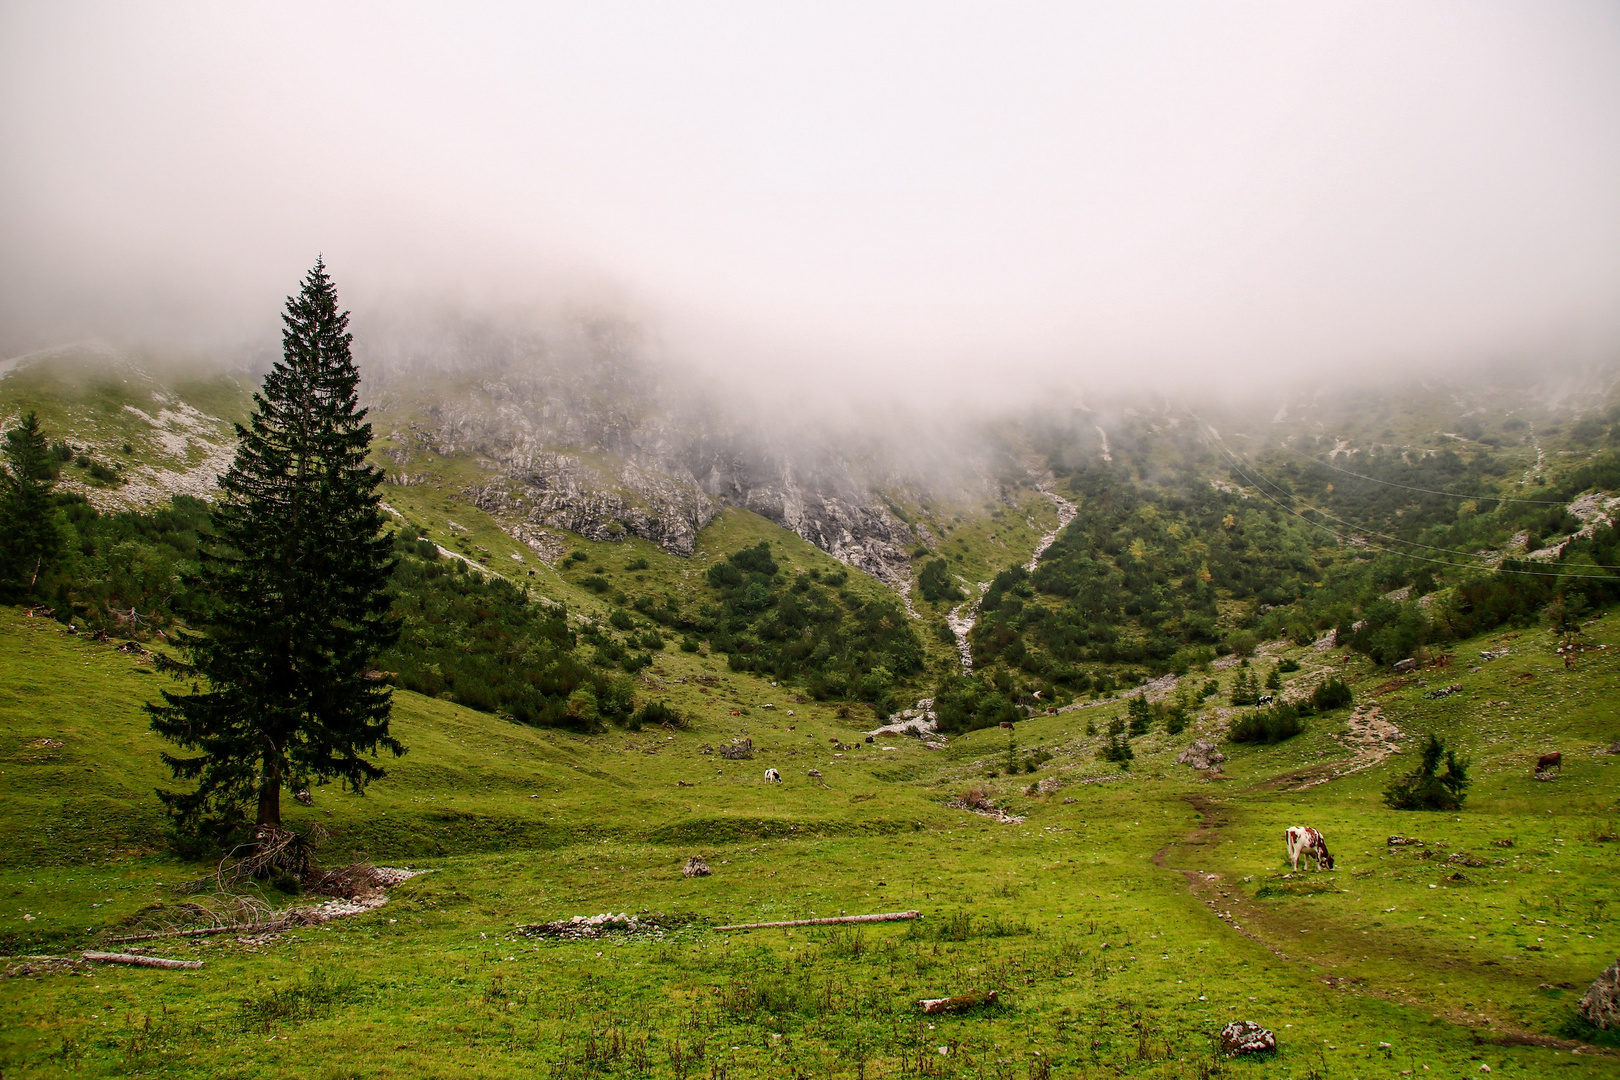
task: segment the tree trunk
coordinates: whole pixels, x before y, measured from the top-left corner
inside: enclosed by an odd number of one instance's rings
[[[789,927],[897,921],[918,919],[921,913],[915,909],[910,911],[849,916],[816,918],[758,923],[723,925],[715,928],[716,932]]]
[[[281,789],[281,772],[279,760],[266,760],[259,795],[256,822],[258,826],[272,825],[279,826],[281,822],[280,797]]]
[[[201,969],[204,965],[202,961],[188,960],[179,960],[133,954],[90,951],[81,954],[84,960],[97,962],[170,969]]]

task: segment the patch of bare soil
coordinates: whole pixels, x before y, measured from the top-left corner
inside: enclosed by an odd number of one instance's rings
[[[1379,706],[1365,704],[1356,707],[1347,723],[1347,731],[1333,737],[1350,752],[1350,759],[1331,762],[1288,773],[1255,786],[1262,791],[1268,789],[1299,792],[1375,766],[1392,753],[1402,753],[1399,742],[1405,735],[1395,725],[1383,717]]]

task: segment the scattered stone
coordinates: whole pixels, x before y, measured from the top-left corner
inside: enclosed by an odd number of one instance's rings
[[[1077,798],[1071,797],[1066,797],[1063,801],[1064,804],[1072,804],[1078,802]]]
[[[79,958],[48,956],[30,956],[21,958],[21,962],[8,966],[4,975],[9,978],[65,974],[90,974],[87,963]]]
[[[688,878],[711,875],[711,871],[705,859],[694,855],[688,859],[682,870],[683,876]]]
[[[517,925],[516,932],[522,936],[558,940],[594,939],[609,935],[643,936],[648,935],[661,937],[664,931],[695,921],[697,916],[656,914],[639,916],[622,913],[604,913],[593,916],[575,916],[570,919],[544,923]]]
[[[1233,1021],[1225,1026],[1220,1033],[1221,1049],[1228,1057],[1271,1052],[1276,1051],[1276,1040],[1273,1032],[1252,1021]]]
[[[1620,1028],[1620,959],[1618,959],[1592,983],[1579,1003],[1578,1012],[1587,1021],[1602,1029]]]
[[[1620,755],[1620,740],[1618,740],[1608,747],[1607,753],[1613,755]]]
[[[730,760],[751,760],[753,756],[753,750],[751,738],[744,737],[723,745],[718,749],[721,757]]]
[[[1443,698],[1462,691],[1463,687],[1462,684],[1452,684],[1448,686],[1429,691],[1424,697],[1434,699]]]
[[[946,998],[922,999],[917,1003],[924,1014],[938,1014],[964,1012],[975,1008],[994,1004],[997,1000],[997,992],[993,990],[980,992],[974,991]]]
[[[1402,836],[1398,834],[1389,837],[1386,842],[1387,846],[1393,847],[1400,846],[1423,846],[1425,842],[1420,839]]]
[[[1217,745],[1213,740],[1201,738],[1195,741],[1177,757],[1176,763],[1188,765],[1196,769],[1219,771],[1220,763],[1227,760],[1227,756],[1219,750]]]

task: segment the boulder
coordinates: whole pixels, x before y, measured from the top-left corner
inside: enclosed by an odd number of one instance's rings
[[[1276,1040],[1273,1032],[1252,1021],[1233,1021],[1225,1026],[1220,1033],[1221,1050],[1229,1057],[1276,1051]]]
[[[1579,1002],[1578,1011],[1580,1015],[1595,1026],[1602,1029],[1620,1028],[1620,959],[1617,959],[1593,982]]]
[[[1399,674],[1403,674],[1418,670],[1420,663],[1416,658],[1407,658],[1397,662],[1393,666],[1393,671]]]
[[[1620,755],[1620,740],[1618,740],[1610,745],[1607,751],[1608,754],[1615,755]]]
[[[694,855],[688,859],[682,871],[683,875],[688,878],[711,875],[711,871],[705,859]]]
[[[1176,763],[1188,765],[1196,769],[1209,770],[1218,768],[1220,763],[1227,760],[1227,756],[1220,752],[1215,741],[1207,739],[1197,739],[1176,758]]]

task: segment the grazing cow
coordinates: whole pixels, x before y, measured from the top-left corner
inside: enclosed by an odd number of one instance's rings
[[[764,779],[766,783],[781,783],[781,777],[778,771],[774,768],[766,768],[764,775]]]
[[[1553,752],[1539,756],[1534,771],[1536,775],[1556,769],[1561,773],[1561,752]]]
[[[1316,859],[1317,870],[1334,869],[1334,860],[1329,852],[1322,834],[1314,828],[1302,826],[1293,826],[1286,829],[1285,836],[1288,856],[1294,871],[1298,872],[1301,859]]]

